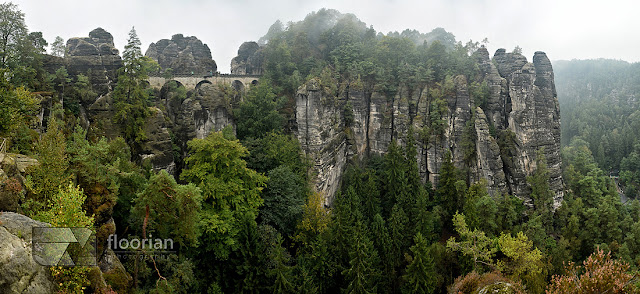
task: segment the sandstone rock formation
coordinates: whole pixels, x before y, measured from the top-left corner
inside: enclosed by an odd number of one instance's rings
[[[415,143],[419,154],[417,160],[423,179],[437,183],[445,152],[451,151],[455,165],[465,171],[470,182],[485,180],[491,195],[498,196],[504,193],[510,193],[524,200],[530,205],[530,188],[525,178],[535,170],[537,151],[542,150],[548,164],[551,188],[555,193],[554,205],[559,206],[563,195],[563,185],[560,167],[560,117],[551,64],[544,53],[537,51],[531,64],[524,56],[497,50],[492,62],[484,46],[474,54],[480,70],[473,87],[486,83],[486,101],[474,101],[481,98],[472,93],[472,83],[463,76],[457,76],[450,81],[441,98],[434,98],[425,87],[412,89],[401,83],[395,96],[389,97],[381,92],[366,90],[355,82],[339,93],[332,93],[315,78],[301,86],[296,96],[296,113],[297,135],[303,149],[313,160],[316,177],[316,188],[326,193],[325,204],[329,204],[339,184],[344,166],[349,159],[365,157],[370,153],[384,154],[393,138],[404,144],[409,126],[417,130],[427,130],[427,137]],[[347,125],[344,118],[344,109],[351,107],[353,123]]]
[[[152,168],[156,170],[164,169],[171,174],[173,174],[175,170],[175,163],[173,153],[173,148],[170,131],[171,125],[169,120],[165,118],[164,113],[156,107],[152,107],[150,116],[146,119],[144,129],[146,138],[142,144],[143,153],[140,154],[143,163],[148,162]]]
[[[217,71],[217,67],[216,62],[212,59],[209,47],[194,36],[185,37],[181,34],[176,34],[170,39],[162,39],[155,43],[151,43],[145,54],[147,56],[157,61],[164,71],[169,68],[173,69],[173,74],[182,75],[214,75]]]
[[[33,260],[32,256],[32,227],[49,227],[48,224],[36,221],[22,215],[10,212],[0,212],[0,285],[2,293],[54,293],[56,289],[54,284],[48,267],[40,265]]]
[[[264,57],[261,49],[257,42],[245,42],[238,48],[238,56],[234,57],[231,62],[231,74],[242,75],[261,75]]]
[[[171,132],[175,135],[175,139],[174,143],[178,146],[183,157],[187,156],[187,142],[192,139],[196,138],[203,139],[212,131],[220,131],[228,125],[232,125],[235,133],[235,126],[232,114],[231,98],[233,93],[228,92],[234,90],[209,83],[204,83],[190,91],[184,96],[181,97],[174,92],[168,89],[169,85],[166,85],[161,92],[160,100],[155,103],[161,108],[166,109],[166,114]],[[174,80],[168,83],[176,83]],[[179,172],[180,166],[179,166],[176,172]]]
[[[102,28],[97,28],[90,32],[88,37],[78,37],[69,39],[66,46],[65,63],[70,76],[81,74],[88,76],[93,86],[94,91],[100,95],[105,94],[114,88],[117,75],[117,69],[121,67],[122,61],[118,51],[114,45],[113,36]]]

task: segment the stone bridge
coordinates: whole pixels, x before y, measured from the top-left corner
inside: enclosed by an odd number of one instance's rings
[[[249,87],[257,84],[260,77],[259,75],[244,75],[222,74],[211,76],[178,76],[168,79],[161,77],[149,77],[148,80],[151,87],[160,90],[168,81],[173,80],[177,81],[183,85],[187,90],[191,90],[195,89],[204,83],[217,84],[227,84],[239,91],[244,91]]]

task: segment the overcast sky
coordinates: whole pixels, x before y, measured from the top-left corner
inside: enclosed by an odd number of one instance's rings
[[[437,27],[442,27],[455,35],[457,40],[465,42],[469,40],[480,41],[486,37],[489,41],[488,48],[491,54],[498,48],[512,49],[517,45],[523,48],[523,52],[530,61],[535,51],[545,51],[551,60],[610,58],[636,62],[640,60],[640,20],[638,16],[640,2],[633,0],[613,0],[603,1],[581,0],[451,0],[420,1],[398,0],[279,0],[275,1],[255,0],[120,0],[99,1],[86,0],[13,0],[25,14],[26,23],[30,31],[41,31],[50,44],[58,35],[65,39],[85,36],[96,27],[102,27],[114,36],[116,47],[122,52],[131,27],[135,26],[145,52],[149,44],[177,33],[197,37],[209,46],[221,73],[228,73],[231,59],[235,56],[238,48],[244,41],[256,41],[267,32],[269,26],[279,19],[284,23],[301,20],[309,13],[324,7],[336,9],[343,13],[352,13],[379,32],[400,31],[408,28],[428,32]]]

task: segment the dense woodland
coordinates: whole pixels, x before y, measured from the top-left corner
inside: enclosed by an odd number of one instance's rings
[[[135,29],[130,34],[113,94],[117,114],[113,121],[122,128],[122,138],[89,138],[77,119],[77,102],[85,95],[95,95],[86,76],[69,76],[63,67],[52,73],[44,70],[42,62],[48,44],[39,32],[28,32],[18,6],[2,3],[0,30],[0,136],[8,138],[8,151],[38,158],[39,164],[29,169],[24,183],[12,177],[0,183],[1,193],[21,198],[19,212],[55,226],[95,228],[100,253],[109,234],[172,238],[179,248],[166,259],[122,260],[127,273],[115,272],[103,273],[111,293],[472,293],[483,286],[507,287],[506,293],[636,293],[640,284],[636,278],[640,263],[640,204],[635,198],[640,182],[640,147],[636,94],[640,86],[640,67],[617,61],[573,61],[554,64],[563,119],[563,169],[567,192],[560,208],[553,210],[544,155],[537,158],[537,170],[528,178],[535,206],[528,208],[515,196],[490,197],[483,182],[469,183],[447,153],[437,186],[420,180],[414,144],[423,130],[409,130],[407,144],[392,143],[384,156],[372,156],[350,163],[332,207],[324,207],[321,194],[310,186],[309,162],[289,129],[295,91],[307,79],[318,76],[323,86],[337,92],[356,79],[365,87],[374,87],[393,95],[400,83],[430,85],[435,96],[457,75],[465,75],[472,81],[477,69],[472,54],[481,44],[456,42],[454,35],[439,28],[426,34],[408,30],[384,35],[352,16],[325,9],[308,15],[303,21],[274,24],[263,39],[265,56],[264,75],[235,108],[236,133],[230,128],[188,142],[189,152],[177,177],[141,165],[138,151],[144,120],[158,94],[143,83],[155,63],[142,55]],[[61,293],[104,291],[90,286],[95,273],[85,267],[53,268],[52,273]],[[52,93],[53,106],[45,128],[35,129],[44,91]],[[630,200],[622,204],[614,182],[609,177],[610,170],[620,170],[620,179]],[[50,54],[64,55],[63,39],[51,45]],[[185,89],[173,87],[177,98],[187,96]],[[131,252],[140,255],[154,254],[149,250]],[[446,122],[433,121],[432,128]]]

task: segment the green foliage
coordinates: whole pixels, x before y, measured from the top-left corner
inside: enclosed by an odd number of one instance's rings
[[[300,221],[297,225],[297,232],[295,236],[295,240],[302,243],[303,247],[306,247],[322,233],[323,233],[328,226],[331,220],[331,216],[328,211],[324,208],[323,195],[317,191],[309,195],[303,208],[303,213]]]
[[[64,57],[66,53],[66,46],[64,40],[60,36],[56,36],[55,40],[54,41],[51,45],[50,51],[51,55],[59,57]]]
[[[86,198],[81,188],[69,183],[66,187],[60,186],[57,194],[53,196],[48,207],[38,212],[33,218],[50,224],[54,227],[65,227],[69,228],[80,227],[89,228],[93,229],[94,220],[92,216],[87,216],[82,206]],[[89,285],[88,274],[91,268],[83,267],[51,267],[51,273],[58,290],[64,293],[83,293],[83,290]]]
[[[292,235],[296,225],[302,216],[304,202],[306,197],[305,183],[300,176],[292,172],[290,168],[286,165],[282,165],[268,172],[269,179],[266,183],[266,188],[262,194],[264,201],[264,205],[260,213],[260,217],[265,223],[273,226],[280,231],[288,235]]]
[[[145,139],[144,126],[145,120],[149,113],[147,106],[148,94],[143,83],[147,77],[147,68],[145,65],[145,60],[141,52],[140,47],[141,44],[134,27],[129,34],[128,42],[123,53],[123,65],[118,72],[118,81],[113,93],[114,108],[116,112],[114,116],[114,122],[120,125],[125,139],[133,151],[134,155],[138,153],[140,147],[140,143]]]
[[[502,232],[505,231],[510,231],[514,232],[518,231],[518,226],[522,218],[522,215],[525,208],[522,201],[516,197],[508,194],[504,194],[497,202],[497,210],[496,219],[498,226],[498,231]]]
[[[82,207],[86,197],[81,189],[70,183],[67,187],[61,186],[59,191],[52,198],[46,210],[39,212],[36,218],[44,222],[50,223],[53,227],[79,227],[92,228],[94,222],[93,217],[87,216]]]
[[[464,256],[470,256],[474,262],[473,267],[474,271],[477,271],[484,266],[494,267],[494,257],[497,250],[493,245],[493,240],[486,236],[484,232],[476,229],[472,230],[467,226],[464,215],[456,213],[453,218],[453,223],[456,231],[460,237],[459,243],[454,236],[447,240],[447,247],[448,249],[461,252]]]
[[[410,248],[413,254],[410,262],[407,267],[406,272],[402,279],[406,282],[403,286],[403,292],[410,293],[433,293],[436,285],[434,263],[429,251],[428,245],[426,239],[418,232],[414,237],[414,245]]]
[[[5,79],[0,79],[0,135],[5,136],[14,137],[14,140],[21,139],[14,135],[18,130],[32,125],[36,121],[40,106],[40,99],[23,87],[13,88]],[[4,75],[6,71],[0,69],[0,76]]]
[[[143,184],[146,180],[141,173],[141,170],[130,161],[129,149],[123,139],[119,138],[109,141],[105,137],[95,142],[90,142],[86,139],[87,131],[77,126],[67,142],[67,152],[69,160],[69,171],[75,176],[75,180],[84,190],[88,197],[85,207],[89,212],[96,215],[96,223],[101,224],[107,222],[111,217],[115,207],[115,219],[124,223],[128,223],[127,216],[137,189],[143,189]]]
[[[67,174],[68,161],[66,151],[65,136],[62,129],[62,124],[57,117],[60,113],[59,109],[50,114],[47,131],[42,137],[36,148],[38,155],[38,164],[29,168],[26,185],[28,189],[29,193],[25,207],[23,207],[28,213],[33,215],[39,211],[44,207],[49,205],[53,198],[58,192],[58,186],[70,180]]]
[[[462,200],[456,185],[457,179],[455,166],[453,165],[451,153],[448,150],[445,154],[444,160],[441,167],[440,176],[437,187],[436,192],[441,202],[444,209],[443,222],[447,228],[453,228],[451,222],[449,221],[462,205]]]
[[[637,108],[637,103],[631,97],[637,96],[640,91],[637,82],[640,76],[640,68],[638,63],[629,63],[619,60],[596,59],[592,60],[577,60],[558,62],[554,62],[555,83],[557,88],[562,120],[562,145],[567,146],[576,138],[583,139],[599,167],[607,172],[620,170],[624,170],[621,165],[622,160],[633,152],[638,134],[640,113]]]
[[[636,198],[640,190],[640,141],[636,141],[633,146],[633,151],[627,156],[623,158],[620,164],[620,182],[625,188],[625,194],[629,197]]]
[[[159,238],[170,238],[175,242],[181,246],[193,246],[197,244],[199,219],[202,199],[200,191],[194,184],[182,185],[178,185],[173,177],[163,170],[159,173],[151,176],[146,189],[137,195],[132,208],[132,214],[136,216],[142,224],[143,237],[147,237],[146,233],[152,232]]]
[[[534,247],[533,244],[524,233],[520,232],[514,237],[509,234],[502,233],[497,241],[497,245],[500,251],[505,257],[497,261],[496,266],[498,270],[512,279],[521,281],[526,285],[528,290],[535,293],[541,293],[544,286],[544,277],[543,273],[544,265],[543,255],[540,250]]]
[[[488,106],[488,101],[490,97],[490,89],[486,81],[481,82],[483,83],[472,82],[470,86],[470,93],[474,100],[476,106],[481,108],[486,111]]]
[[[535,213],[549,218],[551,217],[554,194],[553,193],[549,186],[549,173],[543,151],[542,149],[537,152],[536,163],[536,168],[531,176],[527,177],[527,181],[531,188],[531,197],[533,201],[534,209]]]
[[[19,42],[27,36],[27,28],[24,19],[24,13],[20,11],[16,5],[10,2],[0,4],[0,68],[6,68],[16,57],[17,59]]]
[[[476,182],[468,188],[463,211],[468,218],[470,227],[479,229],[491,236],[497,235],[498,231],[498,224],[496,220],[498,212],[498,206],[495,200],[490,196],[486,190],[486,184],[483,182]]]
[[[300,145],[296,137],[292,135],[283,134],[279,132],[270,132],[259,138],[249,138],[243,141],[243,145],[249,150],[250,155],[246,160],[249,167],[259,172],[266,173],[280,166],[286,166],[297,175],[306,180],[307,174],[308,164],[302,154]]]
[[[283,100],[277,96],[268,81],[262,81],[257,86],[251,87],[244,102],[241,103],[238,108],[234,110],[234,116],[237,123],[237,135],[239,139],[244,140],[248,138],[260,138],[274,131],[281,130],[285,121],[283,116],[279,113],[279,109],[283,106]]]
[[[51,267],[50,270],[54,281],[57,285],[58,293],[68,293],[79,294],[84,293],[84,291],[89,285],[88,275],[91,269],[87,267]]]
[[[202,232],[202,242],[205,252],[213,253],[218,258],[225,258],[238,246],[236,238],[239,232],[239,221],[242,215],[257,216],[259,207],[263,202],[260,193],[263,188],[267,178],[246,167],[246,162],[241,158],[247,156],[247,149],[236,140],[227,140],[221,132],[213,132],[204,139],[193,139],[187,143],[191,154],[186,160],[187,168],[181,173],[181,179],[196,184],[201,190],[203,196],[202,217],[200,225]]]
[[[353,239],[350,245],[351,249],[349,252],[349,267],[343,271],[348,288],[344,289],[344,293],[376,293],[376,286],[380,273],[378,272],[379,262],[378,255],[373,246],[373,243],[366,237],[363,224],[359,221],[354,224],[355,229]]]

